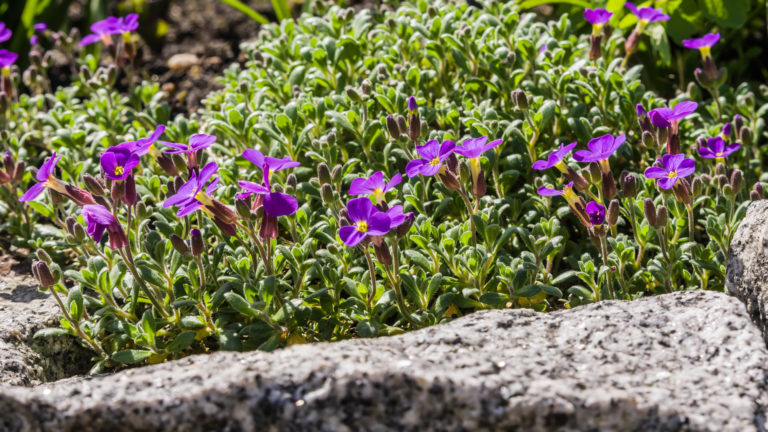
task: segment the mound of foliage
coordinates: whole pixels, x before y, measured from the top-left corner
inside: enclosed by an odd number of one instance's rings
[[[684,289],[723,289],[728,246],[750,198],[760,199],[767,89],[755,92],[747,83],[732,87],[714,59],[726,40],[702,52],[703,68],[686,74],[687,86],[672,99],[662,98],[641,83],[642,66],[631,55],[666,21],[639,22],[630,35],[588,13],[592,35],[575,30],[571,15],[546,23],[508,3],[490,2],[483,9],[453,2],[418,3],[384,13],[332,8],[322,17],[307,15],[263,28],[258,40],[244,44],[248,66],[229,68],[222,80],[226,88],[210,96],[199,118],[170,120],[156,84],[133,85],[130,28],[102,51],[71,49],[84,66],[74,85],[49,93],[43,82],[33,93],[10,98],[3,111],[8,158],[2,192],[7,231],[39,253],[32,272],[63,306],[62,327],[41,334],[75,333],[96,351],[96,370],[123,363],[154,362],[209,350],[269,350],[289,344],[393,334],[442,322],[479,309],[527,307],[542,311],[610,299],[627,299]],[[47,157],[37,172],[15,167],[15,161]],[[126,94],[114,90],[116,78],[129,86]],[[64,235],[39,229],[51,221]]]

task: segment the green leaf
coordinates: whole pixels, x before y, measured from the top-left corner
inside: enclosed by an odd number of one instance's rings
[[[272,6],[278,21],[282,21],[286,19],[290,19],[291,15],[288,0],[271,0]]]
[[[69,334],[71,333],[66,329],[56,327],[58,328],[44,328],[38,331],[34,334],[33,338],[57,337]]]
[[[265,17],[246,5],[242,2],[238,0],[220,0],[221,2],[230,6],[238,10],[246,15],[255,21],[263,25],[269,24],[269,20]]]
[[[746,20],[747,15],[750,9],[750,4],[749,0],[700,0],[699,4],[706,15],[717,24],[726,27],[735,28],[739,28],[743,26]]]
[[[196,332],[190,331],[186,331],[178,334],[172,342],[166,346],[166,350],[172,352],[179,352],[187,348],[194,342],[195,338]]]
[[[224,295],[228,303],[237,311],[247,316],[256,317],[260,317],[259,313],[256,309],[252,308],[250,304],[241,296],[233,292],[229,292]]]
[[[128,350],[119,351],[110,357],[115,361],[126,364],[132,364],[140,362],[148,358],[153,355],[153,351],[145,350],[130,349]]]

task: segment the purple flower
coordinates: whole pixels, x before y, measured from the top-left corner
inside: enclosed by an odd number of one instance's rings
[[[148,153],[153,145],[165,131],[165,125],[158,125],[153,133],[148,137],[143,138],[136,141],[131,141],[120,143],[112,148],[119,148],[124,149],[139,156],[142,156]]]
[[[730,136],[732,131],[732,126],[730,122],[727,122],[723,127],[721,131],[721,136],[725,137],[724,138],[724,139]]]
[[[42,33],[48,30],[48,27],[46,23],[42,22],[41,22],[33,25],[33,30],[36,32]]]
[[[542,196],[552,197],[555,196],[563,196],[569,193],[573,193],[572,189],[574,182],[569,182],[568,184],[564,185],[562,190],[551,188],[544,186],[542,186],[537,189],[537,193]]]
[[[579,162],[597,162],[606,160],[624,143],[626,138],[623,134],[614,138],[614,135],[607,134],[593,139],[587,143],[589,150],[581,150],[574,153],[574,159]]]
[[[556,150],[549,154],[546,161],[542,160],[537,161],[532,164],[532,169],[539,170],[545,170],[557,166],[560,171],[564,172],[568,171],[563,161],[566,155],[570,153],[577,145],[577,141],[566,145],[563,144]]]
[[[0,69],[6,69],[13,65],[18,58],[18,54],[9,51],[4,49],[0,49]],[[6,73],[8,72],[3,72]]]
[[[397,185],[401,183],[401,179],[402,177],[400,173],[396,174],[388,183],[384,183],[383,172],[379,171],[368,178],[363,177],[354,179],[351,184],[348,193],[351,195],[373,195],[377,203],[381,203],[384,202],[386,192],[393,189]]]
[[[410,96],[408,100],[408,105],[407,103],[408,111],[411,112],[416,112],[418,109],[418,105],[414,96]]]
[[[646,110],[645,109],[642,104],[637,104],[636,107],[636,113],[639,118],[642,118],[646,116],[647,114]]]
[[[84,205],[81,211],[87,225],[87,233],[92,237],[95,242],[100,242],[105,231],[109,234],[110,247],[114,250],[120,249],[128,245],[128,241],[123,229],[116,218],[107,208],[101,205]]]
[[[90,27],[92,34],[86,36],[81,40],[80,45],[84,46],[101,41],[107,45],[112,45],[111,35],[125,33],[138,29],[138,14],[131,14],[127,16],[119,18],[115,17],[110,17],[92,24]]]
[[[264,185],[247,181],[240,181],[236,182],[246,191],[237,196],[237,198],[246,198],[252,194],[262,195],[263,197],[261,204],[264,208],[264,212],[268,215],[274,217],[289,215],[295,213],[298,208],[298,201],[290,195],[284,193],[272,192],[269,177],[269,170],[264,170]]]
[[[497,146],[504,141],[500,139],[487,143],[488,138],[486,135],[478,138],[471,138],[464,141],[461,145],[454,148],[454,152],[471,159],[472,160],[479,159],[480,156],[487,151]]]
[[[605,221],[605,207],[602,205],[594,201],[587,204],[585,209],[587,214],[589,218],[590,223],[594,226],[598,226],[602,225]]]
[[[405,214],[403,212],[403,207],[400,205],[396,205],[391,208],[384,213],[390,218],[390,230],[395,229],[401,225],[409,218],[414,217],[412,212]]]
[[[106,177],[116,181],[123,181],[131,174],[133,169],[139,164],[140,160],[138,155],[124,148],[113,147],[102,153],[100,161],[101,167]]]
[[[389,216],[375,207],[367,197],[363,197],[350,200],[347,205],[348,216],[353,225],[344,226],[339,229],[339,236],[346,245],[351,246],[356,246],[367,237],[385,235],[390,231],[392,222]]]
[[[646,177],[652,179],[658,179],[657,184],[663,189],[670,189],[675,185],[678,179],[693,174],[695,170],[695,162],[691,159],[685,158],[684,154],[664,154],[661,161],[663,167],[649,167],[645,172]]]
[[[692,49],[697,49],[701,51],[703,56],[708,56],[711,48],[713,46],[719,41],[720,37],[720,33],[710,33],[700,38],[687,39],[682,41],[682,45],[687,48]]]
[[[666,108],[657,108],[650,111],[649,114],[652,122],[656,127],[661,128],[669,127],[681,119],[692,113],[697,109],[698,105],[696,102],[688,101],[684,101],[675,105],[672,109]]]
[[[253,149],[246,149],[242,154],[243,157],[270,174],[281,170],[300,166],[300,163],[291,159],[287,156],[281,159],[265,156],[260,151]]]
[[[7,28],[5,24],[6,23],[0,22],[0,42],[4,42],[10,39],[12,35],[12,31],[8,28]]]
[[[201,169],[199,175],[193,170],[188,181],[181,186],[175,194],[165,200],[163,206],[167,208],[173,206],[180,207],[177,216],[182,217],[193,212],[204,205],[214,205],[210,196],[217,187],[219,178],[214,178],[206,188],[207,181],[218,171],[218,165],[214,162],[210,162]],[[205,187],[205,192],[202,191]]]
[[[714,138],[709,138],[705,146],[698,148],[699,154],[702,158],[713,159],[724,159],[736,151],[741,147],[739,143],[735,143],[727,146],[725,140],[721,137],[716,137]]]
[[[37,183],[30,188],[27,192],[20,197],[19,201],[24,202],[33,200],[39,196],[44,191],[46,187],[50,187],[61,193],[65,193],[64,184],[62,181],[54,177],[55,168],[61,156],[57,156],[54,151],[51,157],[46,158],[36,174]]]
[[[196,151],[210,147],[216,140],[215,136],[203,134],[196,134],[189,138],[188,144],[176,143],[161,141],[160,143],[173,148],[163,151],[167,154],[187,154],[196,152]]]
[[[666,21],[670,19],[670,17],[662,12],[660,9],[656,9],[648,7],[644,7],[638,8],[632,3],[626,1],[625,6],[627,8],[637,17],[643,27],[649,23],[660,21]]]
[[[30,45],[34,45],[38,44],[39,40],[38,36],[35,34],[33,34],[30,38]]]
[[[416,149],[421,158],[410,161],[406,167],[406,174],[410,177],[414,177],[420,174],[424,176],[432,176],[438,173],[442,167],[442,162],[452,154],[456,144],[450,140],[445,141],[441,144],[436,140],[431,140],[421,146],[417,146]]]
[[[602,25],[609,21],[613,14],[605,9],[600,8],[598,9],[592,9],[586,8],[584,12],[584,16],[586,20],[590,23],[594,25],[598,25],[602,27]]]

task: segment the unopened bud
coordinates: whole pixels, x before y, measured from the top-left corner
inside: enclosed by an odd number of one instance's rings
[[[14,182],[18,182],[22,181],[25,172],[26,164],[24,161],[18,161],[15,166],[13,173],[12,179]]]
[[[192,229],[190,233],[190,237],[191,249],[193,255],[197,257],[201,255],[204,249],[204,242],[201,233],[199,229]]]
[[[451,153],[446,159],[446,163],[447,169],[453,173],[454,175],[458,175],[459,173],[459,163],[455,153]]]
[[[370,80],[368,79],[364,79],[361,84],[361,91],[364,96],[369,96],[372,92],[372,84]]]
[[[185,172],[187,168],[186,160],[181,155],[175,154],[171,156],[173,163],[176,168],[178,172]]]
[[[761,199],[762,199],[759,194],[755,190],[751,190],[749,196],[751,201],[757,201]]]
[[[326,183],[321,186],[321,196],[323,203],[327,205],[332,203],[334,201],[333,190],[330,184]]]
[[[589,170],[589,179],[591,183],[595,184],[599,184],[602,180],[602,172],[600,166],[597,162],[590,162],[588,166]]]
[[[656,210],[653,202],[651,198],[646,198],[643,203],[643,207],[646,218],[651,226],[656,226]]]
[[[703,183],[701,177],[695,177],[692,182],[692,187],[691,185],[693,196],[697,196],[701,195],[703,188]]]
[[[187,255],[189,252],[189,248],[186,243],[182,238],[175,234],[171,234],[170,239],[171,243],[173,247],[179,254],[183,255]]]
[[[716,175],[725,175],[726,173],[726,169],[725,165],[721,162],[716,164],[715,171]]]
[[[627,174],[627,175],[623,177],[622,184],[622,190],[624,198],[634,198],[637,194],[637,181],[635,177],[631,174]]]
[[[655,225],[657,227],[665,227],[668,222],[668,211],[665,205],[660,205],[656,212]]]
[[[48,253],[43,249],[39,247],[36,251],[36,255],[38,259],[47,263],[50,264],[52,263],[52,259]]]
[[[9,176],[13,177],[14,171],[14,166],[15,166],[13,158],[10,152],[5,152],[3,156],[3,165],[6,171],[9,175]]]
[[[481,169],[476,179],[474,177],[472,180],[472,193],[475,198],[483,197],[486,194],[487,186],[485,179],[484,174]]]
[[[729,184],[729,180],[727,176],[724,174],[722,174],[717,177],[719,186],[721,188]]]
[[[743,126],[739,131],[739,138],[743,146],[750,147],[752,144],[753,134],[751,129],[747,126]]]
[[[331,179],[334,184],[339,182],[341,179],[342,165],[337,164],[332,170],[331,173]]]
[[[753,187],[753,191],[757,192],[760,199],[764,199],[764,190],[762,185],[760,182],[756,182]]]
[[[399,139],[401,132],[396,120],[391,114],[386,116],[386,126],[391,138],[395,140]]]
[[[36,276],[41,286],[47,288],[52,287],[55,283],[55,279],[52,273],[48,264],[44,261],[39,261],[34,264],[33,272]]]
[[[382,239],[374,242],[374,253],[377,259],[382,265],[386,266],[390,266],[392,263],[392,257],[388,246],[386,242]]]
[[[410,213],[405,214],[405,218],[404,222],[397,227],[396,232],[398,238],[403,238],[409,231],[414,222],[415,218],[414,213],[410,211]]]
[[[358,103],[362,100],[360,95],[355,89],[351,87],[347,87],[346,90],[346,94],[348,98],[354,102]]]
[[[326,137],[326,142],[328,145],[332,145],[336,143],[337,139],[337,135],[334,131],[330,131]]]
[[[83,175],[83,179],[86,189],[93,195],[100,196],[104,196],[105,192],[104,187],[98,179],[92,175],[88,173]]]
[[[418,112],[412,112],[409,116],[409,130],[408,128],[409,137],[413,142],[418,141],[421,134],[421,123],[419,117]]]
[[[172,177],[178,175],[178,170],[176,166],[173,161],[173,159],[165,154],[160,154],[156,159],[158,163],[166,174]]]
[[[441,181],[446,187],[447,189],[452,190],[456,190],[460,189],[461,185],[458,179],[454,173],[450,170],[446,170],[441,172],[438,172],[438,176]],[[475,192],[473,189],[473,195]],[[464,166],[462,164],[462,169]],[[477,196],[482,196],[481,194]]]
[[[397,124],[400,131],[403,133],[409,130],[405,117],[401,115],[398,115],[396,121],[397,119]]]
[[[642,131],[642,141],[644,146],[650,148],[654,146],[654,137],[653,133],[648,131],[644,131],[643,133]]]
[[[616,225],[618,221],[620,207],[619,209],[619,200],[613,199],[609,204],[606,214],[606,220],[609,225]]]
[[[733,129],[739,134],[741,130],[744,125],[744,122],[743,118],[740,114],[736,114],[733,119]]]
[[[73,234],[74,226],[77,222],[75,218],[71,216],[70,216],[65,219],[66,232],[70,234]]]
[[[743,172],[738,169],[734,169],[731,175],[730,184],[735,194],[739,193],[741,189],[743,180]]]
[[[321,185],[328,184],[332,183],[331,173],[327,165],[323,161],[317,165],[318,178],[321,184]]]
[[[79,223],[78,223],[74,225],[73,230],[73,235],[77,243],[82,243],[86,238],[86,231],[84,227]]]
[[[512,97],[518,109],[522,110],[526,110],[529,108],[529,104],[528,99],[524,91],[518,89],[512,92]]]

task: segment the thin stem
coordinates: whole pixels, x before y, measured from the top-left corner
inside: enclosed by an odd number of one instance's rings
[[[601,248],[601,253],[604,265],[608,268],[606,279],[608,287],[609,294],[611,299],[615,299],[615,295],[613,290],[612,281],[612,271],[610,265],[608,261],[608,251],[606,239],[606,235],[599,235]]]
[[[108,356],[104,350],[91,338],[82,331],[78,322],[74,320],[63,303],[55,289],[55,286],[51,286],[50,290],[65,317],[74,327],[79,336],[85,340],[90,346],[102,356],[106,358]]]
[[[370,290],[367,297],[367,306],[368,310],[372,312],[372,303],[375,297],[376,291],[377,289],[375,271],[375,267],[369,250],[368,245],[364,245],[363,250],[368,264],[370,281],[371,285]]]

